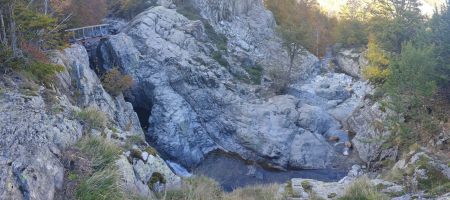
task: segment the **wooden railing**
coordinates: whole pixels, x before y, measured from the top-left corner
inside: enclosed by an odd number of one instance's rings
[[[108,28],[109,28],[109,24],[99,24],[101,25],[88,26],[66,30],[66,32],[68,32],[70,36],[70,42],[76,42],[90,39],[94,38],[105,37],[109,35],[110,34]]]

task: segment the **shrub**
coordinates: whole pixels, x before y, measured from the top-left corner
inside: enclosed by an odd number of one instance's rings
[[[155,5],[154,1],[142,0],[112,0],[108,2],[112,14],[119,17],[130,20],[140,13],[144,11],[148,8]]]
[[[118,159],[121,152],[121,149],[116,145],[103,139],[91,137],[86,138],[81,140],[77,145],[81,152],[88,157],[92,164],[92,167],[97,171],[105,169],[112,164]]]
[[[147,147],[143,150],[149,154],[149,155],[156,156],[158,155],[158,153],[156,149],[150,146]]]
[[[141,135],[131,135],[133,136],[128,136],[125,142],[124,148],[126,149],[130,149],[133,145],[138,145],[138,146],[142,145],[146,145],[147,144],[144,137]]]
[[[105,128],[107,124],[107,118],[105,114],[97,109],[95,108],[89,107],[84,109],[77,113],[76,114],[76,118],[84,123],[84,125],[89,129],[87,130],[94,129],[99,129],[101,130]]]
[[[372,83],[375,84],[381,84],[385,82],[385,81],[388,77],[390,73],[389,69],[380,69],[379,67],[375,66],[369,66],[363,69],[363,73],[364,77]]]
[[[36,81],[47,85],[51,84],[56,74],[61,72],[64,71],[64,67],[63,67],[59,65],[52,64],[36,61],[38,62],[33,62],[26,67],[24,69],[25,73],[32,79]]]
[[[355,181],[347,190],[344,196],[338,199],[341,200],[385,200],[389,199],[388,197],[378,191],[376,187],[372,184],[371,184],[369,179],[367,177],[363,177],[356,180]]]
[[[418,188],[422,190],[426,190],[430,195],[441,195],[450,192],[450,181],[445,174],[444,174],[438,169],[430,164],[429,165],[430,161],[428,157],[422,156],[419,160],[417,164],[418,164],[418,168],[423,169],[427,170],[426,171],[427,178],[426,179],[418,178]]]
[[[224,34],[218,33],[215,30],[211,24],[210,24],[205,20],[203,20],[203,23],[205,28],[205,32],[210,40],[214,43],[219,50],[222,51],[226,52],[227,50],[228,39]]]
[[[285,94],[288,87],[291,83],[290,82],[289,75],[288,71],[285,70],[281,68],[273,68],[275,69],[271,69],[268,74],[272,81],[271,88],[276,94]]]
[[[13,55],[12,49],[1,44],[0,45],[0,70],[2,70],[2,72],[8,69],[20,69],[21,65],[22,67],[24,63],[24,60],[19,58],[14,58]]]
[[[368,40],[367,35],[367,26],[364,22],[354,19],[346,19],[339,21],[336,26],[334,32],[337,42],[341,43],[345,46],[347,47],[356,46],[361,46],[367,44]]]
[[[214,60],[215,60],[221,65],[225,67],[229,67],[229,64],[227,60],[225,59],[220,51],[217,51],[213,52],[212,56]]]
[[[261,80],[263,73],[264,69],[259,65],[256,65],[251,67],[245,68],[245,69],[250,76],[250,78],[253,84],[261,84]]]
[[[158,172],[154,172],[151,177],[147,185],[148,185],[149,189],[152,189],[153,190],[155,186],[155,184],[159,183],[162,184],[166,184],[166,180],[162,174]]]
[[[130,88],[133,84],[133,80],[131,76],[122,74],[117,68],[114,68],[103,76],[102,79],[103,86],[108,93],[109,93],[113,96],[117,96],[121,94],[124,91]]]
[[[366,57],[369,63],[369,65],[367,68],[363,69],[363,73],[364,77],[374,84],[380,85],[384,83],[386,81],[390,74],[390,72],[388,68],[390,61],[387,54],[379,47],[377,42],[374,36],[370,35],[369,38],[368,48],[367,52]]]

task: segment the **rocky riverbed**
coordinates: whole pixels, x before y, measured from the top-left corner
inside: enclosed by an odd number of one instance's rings
[[[63,66],[65,71],[59,74],[51,91],[42,86],[30,85],[19,77],[2,77],[0,83],[0,156],[0,199],[53,199],[65,186],[64,151],[86,135],[101,137],[126,147],[116,163],[123,184],[129,192],[149,199],[154,193],[148,185],[155,172],[165,177],[167,186],[178,188],[182,179],[171,171],[179,172],[180,176],[189,176],[187,169],[194,174],[203,174],[217,179],[227,191],[242,186],[263,183],[283,183],[292,178],[316,179],[317,194],[324,184],[336,189],[347,187],[352,181],[326,184],[320,181],[338,181],[352,168],[351,179],[370,172],[354,165],[379,166],[380,162],[399,160],[397,148],[384,148],[385,138],[389,133],[382,124],[388,114],[370,98],[374,91],[368,83],[361,79],[361,69],[365,62],[363,49],[336,49],[322,62],[312,54],[306,54],[296,60],[292,75],[295,79],[285,94],[279,95],[269,87],[276,81],[269,75],[271,70],[287,66],[287,55],[275,31],[275,21],[271,13],[265,9],[261,0],[192,0],[192,5],[203,19],[197,20],[184,15],[172,1],[160,0],[160,6],[151,7],[128,22],[115,23],[117,34],[88,45],[75,44],[63,50],[52,52],[52,61]],[[122,95],[112,96],[104,89],[99,76],[115,67],[133,78],[134,86]],[[108,126],[100,130],[90,130],[73,114],[92,107],[104,114],[108,122]],[[410,163],[419,174],[424,171],[410,160],[405,160],[397,166],[405,171]],[[448,167],[430,155],[434,167],[448,175]],[[156,148],[160,155],[151,150],[148,143]],[[172,160],[167,166],[163,159]]]

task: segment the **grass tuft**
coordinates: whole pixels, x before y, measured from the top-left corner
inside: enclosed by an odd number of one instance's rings
[[[107,125],[107,118],[105,114],[101,111],[95,108],[90,107],[84,109],[80,111],[75,114],[76,118],[84,123],[84,124],[88,129],[88,130],[92,129],[96,129],[103,130]]]
[[[122,151],[118,146],[114,144],[103,139],[91,137],[86,138],[81,140],[77,145],[81,152],[85,155],[90,159],[92,163],[92,167],[97,171],[107,168],[107,166],[113,164],[119,157]]]
[[[78,187],[76,191],[76,195],[77,199],[84,200],[100,200],[121,199],[125,199],[125,195],[123,191],[123,187],[120,184],[120,177],[117,171],[113,166],[109,166],[109,167],[103,170],[96,172],[90,177],[82,181]]]
[[[373,185],[367,177],[364,177],[357,179],[347,190],[344,196],[338,199],[341,200],[388,200],[389,198],[385,195],[378,191],[376,187]]]
[[[202,176],[197,177],[189,178],[184,181],[180,189],[171,190],[167,192],[165,200],[181,200],[179,199],[188,200],[207,200],[214,199],[214,200],[218,199],[218,200],[222,199],[222,190],[217,182],[209,178]]]

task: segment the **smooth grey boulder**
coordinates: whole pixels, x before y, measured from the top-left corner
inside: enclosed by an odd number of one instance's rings
[[[338,157],[332,146],[326,142],[322,135],[312,133],[307,131],[305,133],[295,136],[291,145],[289,164],[292,168],[307,169],[319,169],[326,168],[335,164]]]

